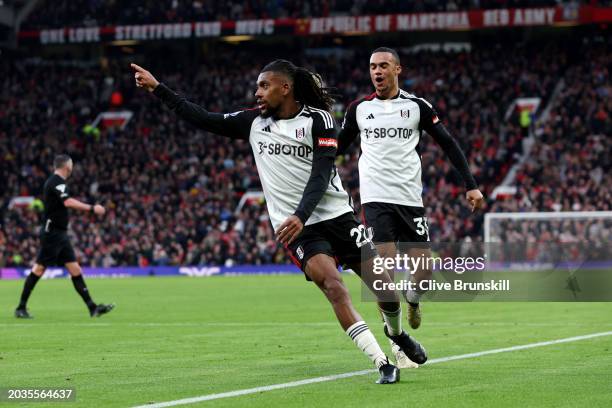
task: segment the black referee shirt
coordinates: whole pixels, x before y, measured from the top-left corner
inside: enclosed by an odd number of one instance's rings
[[[44,185],[43,192],[43,199],[45,207],[44,220],[43,228],[44,232],[49,232],[53,230],[67,230],[68,226],[68,210],[64,205],[64,201],[71,197],[68,192],[68,187],[65,180],[57,174],[54,174],[48,178]]]

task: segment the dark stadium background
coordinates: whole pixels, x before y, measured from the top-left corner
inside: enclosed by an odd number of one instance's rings
[[[75,159],[75,171],[70,183],[74,196],[104,204],[109,211],[102,220],[86,216],[72,217],[71,229],[79,261],[86,266],[210,266],[290,263],[284,251],[275,241],[265,208],[259,200],[249,200],[240,211],[235,211],[244,193],[261,190],[249,146],[199,131],[172,116],[156,99],[136,89],[129,63],[134,61],[152,71],[161,80],[214,112],[231,112],[253,105],[254,81],[261,67],[274,58],[286,58],[320,73],[338,92],[336,116],[340,123],[348,102],[371,92],[367,66],[370,50],[383,45],[398,48],[403,63],[400,87],[432,102],[466,153],[471,167],[488,201],[485,212],[584,211],[612,210],[611,138],[612,133],[610,2],[502,1],[280,1],[148,1],[133,5],[110,1],[38,1],[0,0],[0,234],[0,267],[29,267],[35,255],[41,209],[37,202],[55,154],[65,151]],[[421,143],[425,203],[432,240],[451,242],[464,239],[483,240],[483,213],[470,216],[459,177],[436,144],[427,135]],[[479,23],[469,27],[436,26],[438,19],[415,31],[347,32],[307,35],[311,17],[462,12]],[[180,39],[116,40],[117,26],[222,21],[218,35]],[[484,28],[483,11],[518,8],[555,10],[555,21],[531,26]],[[338,162],[340,173],[359,210],[357,159],[359,152],[356,146]],[[563,232],[588,240],[609,239],[611,232],[608,225],[600,229],[569,227],[569,231],[548,231],[546,239],[558,240]],[[101,112],[131,111],[134,115],[125,128],[90,126]],[[541,97],[540,107],[525,123],[511,105],[520,97]],[[261,35],[236,35],[237,20],[275,19],[271,34],[269,24],[251,24]],[[493,194],[514,166],[510,193]],[[89,27],[91,37],[78,37],[74,30],[48,31],[63,27]],[[525,231],[513,230],[504,233],[507,240],[525,240]],[[19,205],[18,197],[31,197]]]

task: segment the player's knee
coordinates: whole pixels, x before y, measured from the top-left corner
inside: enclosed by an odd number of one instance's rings
[[[45,267],[39,264],[35,264],[31,272],[39,277],[43,275],[45,270]]]
[[[80,266],[77,264],[78,265],[73,265],[67,268],[71,276],[76,277],[76,276],[80,276],[82,274],[82,270]]]
[[[326,278],[323,283],[323,289],[328,299],[332,304],[341,303],[349,303],[350,299],[348,291],[346,287],[342,281],[336,278]]]

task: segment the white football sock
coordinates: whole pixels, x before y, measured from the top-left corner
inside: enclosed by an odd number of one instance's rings
[[[375,365],[378,368],[383,365],[388,363],[387,357],[377,342],[374,336],[364,321],[358,321],[349,327],[346,332],[351,338],[357,346],[359,348],[366,354]]]

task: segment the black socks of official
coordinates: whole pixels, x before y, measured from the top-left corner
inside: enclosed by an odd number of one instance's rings
[[[72,281],[76,291],[77,291],[91,312],[96,308],[96,304],[93,301],[90,295],[82,275],[72,276]]]
[[[18,309],[26,309],[26,305],[32,291],[40,278],[41,277],[31,272],[26,278],[22,292]]]

